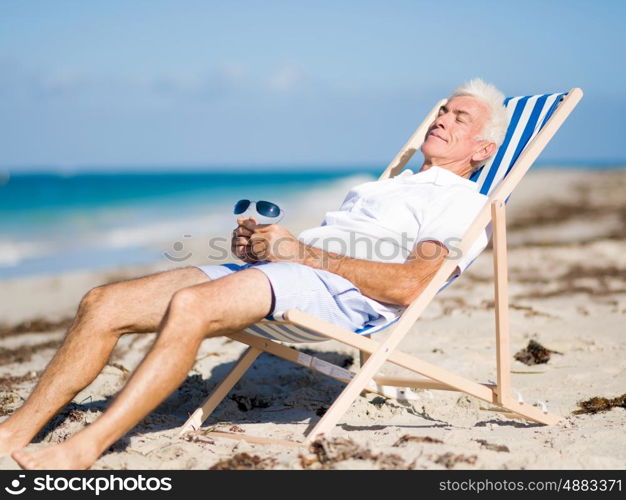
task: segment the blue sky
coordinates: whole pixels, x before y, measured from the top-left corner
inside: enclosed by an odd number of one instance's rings
[[[0,0],[0,167],[7,169],[173,166],[366,165],[387,164],[434,103],[464,80],[478,75],[498,86],[508,95],[562,91],[578,85],[585,91],[585,98],[545,152],[542,161],[623,161],[626,130],[626,71],[621,63],[626,45],[623,23],[626,18],[626,1],[541,1],[509,2],[485,1],[298,1],[94,1]]]

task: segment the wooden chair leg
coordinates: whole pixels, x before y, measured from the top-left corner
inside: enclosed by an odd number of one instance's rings
[[[495,301],[496,336],[496,353],[497,387],[496,399],[499,404],[506,405],[510,403],[511,395],[510,368],[510,361],[508,301],[508,266],[506,240],[505,206],[503,200],[496,200],[491,205],[493,228],[493,241]]]
[[[263,351],[254,347],[248,347],[226,377],[217,386],[205,401],[204,404],[193,413],[181,428],[179,436],[191,430],[197,430],[210,415],[255,360]]]

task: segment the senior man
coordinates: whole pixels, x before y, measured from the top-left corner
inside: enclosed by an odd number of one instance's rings
[[[407,171],[392,179],[366,183],[351,189],[339,210],[327,213],[322,226],[304,231],[298,239],[280,225],[256,225],[252,219],[239,219],[233,238],[233,251],[247,263],[240,265],[188,267],[94,288],[81,301],[75,319],[64,340],[27,401],[0,426],[0,453],[9,453],[25,469],[89,468],[109,446],[129,431],[181,384],[194,364],[202,339],[236,332],[264,318],[294,307],[353,330],[391,318],[420,294],[486,201],[467,177],[495,153],[507,127],[502,93],[477,78],[459,87],[441,108],[427,132],[422,148],[424,162],[418,174]],[[30,452],[23,449],[46,423],[101,372],[121,334],[147,332],[159,333],[152,347],[108,409],[98,419],[65,442]],[[460,271],[487,243],[481,239],[461,261]]]

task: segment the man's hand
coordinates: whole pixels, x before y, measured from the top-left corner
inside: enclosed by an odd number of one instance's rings
[[[237,228],[232,232],[231,247],[231,252],[237,257],[247,263],[252,263],[260,261],[254,254],[250,240],[250,237],[253,231],[244,225],[244,222],[250,225],[256,225],[256,222],[254,218],[247,219],[243,217],[237,217]]]
[[[304,245],[295,238],[296,237],[283,227],[276,224],[258,224],[251,218],[249,219],[244,219],[236,231],[240,235],[237,240],[239,245],[243,245],[245,242],[255,261],[281,262],[299,262],[303,254]]]

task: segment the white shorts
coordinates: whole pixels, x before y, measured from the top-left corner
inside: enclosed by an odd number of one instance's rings
[[[348,280],[336,274],[295,263],[282,262],[270,263],[265,262],[252,264],[233,264],[196,266],[213,280],[220,278],[238,271],[250,268],[257,269],[266,275],[271,285],[273,295],[272,302],[273,306],[267,318],[272,320],[289,309],[297,309],[342,327],[355,331],[368,326],[377,324],[384,319],[373,307],[370,299],[361,294],[359,289]]]

